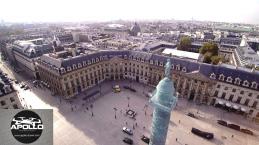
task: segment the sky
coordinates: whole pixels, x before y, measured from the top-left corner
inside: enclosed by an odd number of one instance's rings
[[[7,22],[64,22],[95,21],[105,21],[122,19],[123,20],[159,20],[167,19],[186,20],[202,20],[226,22],[235,22],[259,24],[259,0],[0,0],[0,20],[3,20]]]

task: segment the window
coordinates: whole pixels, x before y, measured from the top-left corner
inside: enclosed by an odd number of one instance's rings
[[[229,98],[229,101],[232,101],[234,96],[232,93]]]
[[[249,87],[249,82],[246,80],[245,80],[242,85],[246,87]]]
[[[218,97],[218,91],[215,91],[214,96],[217,97]]]
[[[228,90],[228,87],[225,87],[224,90]]]
[[[10,97],[10,101],[13,102],[16,100],[12,97]]]
[[[220,88],[220,85],[218,83],[217,88]]]
[[[233,81],[232,77],[228,76],[230,77],[227,77],[227,82],[232,83],[232,79]]]
[[[15,109],[19,109],[16,103],[15,105],[14,103],[13,108]]]
[[[234,88],[233,87],[232,92],[236,92],[236,89]]]
[[[252,82],[252,83],[251,87],[255,89],[257,89],[257,85],[258,86],[256,82]]]
[[[234,84],[240,85],[241,79],[240,78],[236,78]]]
[[[213,72],[210,76],[211,79],[216,79],[216,76]]]
[[[244,104],[244,105],[248,106],[248,104],[250,100],[251,99],[246,99],[246,100]]]
[[[242,97],[239,96],[236,102],[236,103],[240,103],[240,102],[242,98]]]
[[[255,108],[256,109],[258,102],[257,101],[253,101],[255,102],[253,103],[252,108]]]
[[[248,96],[251,97],[252,95],[252,93],[249,93]]]
[[[225,76],[222,74],[219,76],[219,80],[224,81]]]
[[[240,94],[244,94],[244,91],[240,91]]]
[[[1,101],[1,105],[3,106],[6,105],[5,101]]]
[[[227,93],[223,92],[221,98],[224,99],[225,99],[226,94]]]

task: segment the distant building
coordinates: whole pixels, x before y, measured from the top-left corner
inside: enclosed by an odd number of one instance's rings
[[[72,43],[74,43],[74,39],[72,34],[70,33],[64,33],[60,34],[54,35],[54,41],[56,42],[57,46],[70,45]],[[75,40],[77,40],[76,37]]]
[[[22,41],[16,41],[12,44],[11,45],[12,50],[14,59],[16,64],[30,76],[33,77],[37,78],[40,76],[37,76],[37,71],[35,63],[35,60],[40,56],[46,53],[48,53],[53,52],[53,48],[51,43],[41,38],[37,39]]]
[[[139,32],[140,34],[141,31],[140,26],[135,22],[133,26],[131,28],[129,32],[130,35],[133,36],[137,36]]]

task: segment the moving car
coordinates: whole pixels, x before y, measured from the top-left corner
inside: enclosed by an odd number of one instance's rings
[[[126,127],[123,127],[122,131],[128,134],[129,135],[133,135],[133,131],[130,129]]]
[[[133,140],[129,138],[125,137],[123,140],[123,142],[124,142],[131,145],[133,144]]]
[[[142,134],[141,140],[146,143],[149,144],[150,140],[149,138],[143,135]]]
[[[197,118],[196,119],[198,118],[192,113],[190,112],[186,115],[191,117],[193,118]]]
[[[209,140],[214,138],[214,134],[213,133],[205,132],[195,128],[192,128],[191,133],[192,131],[192,133],[204,138]]]
[[[119,85],[115,85],[113,88],[113,91],[116,93],[121,91],[120,88],[120,86]]]
[[[217,120],[217,123],[224,126],[228,126],[227,122],[222,120]]]

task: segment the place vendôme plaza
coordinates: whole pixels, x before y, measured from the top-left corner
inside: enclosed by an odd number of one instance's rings
[[[130,21],[119,20],[110,22],[76,23],[43,23],[15,25],[4,21],[0,21],[0,28],[8,28],[9,33],[0,36],[1,61],[0,66],[0,109],[44,109],[49,108],[54,110],[54,144],[62,144],[66,145],[75,144],[98,145],[136,144],[163,145],[180,144],[189,145],[208,144],[253,145],[258,143],[259,105],[259,25],[216,22],[165,20],[167,21]],[[202,140],[198,136],[207,140]]]

